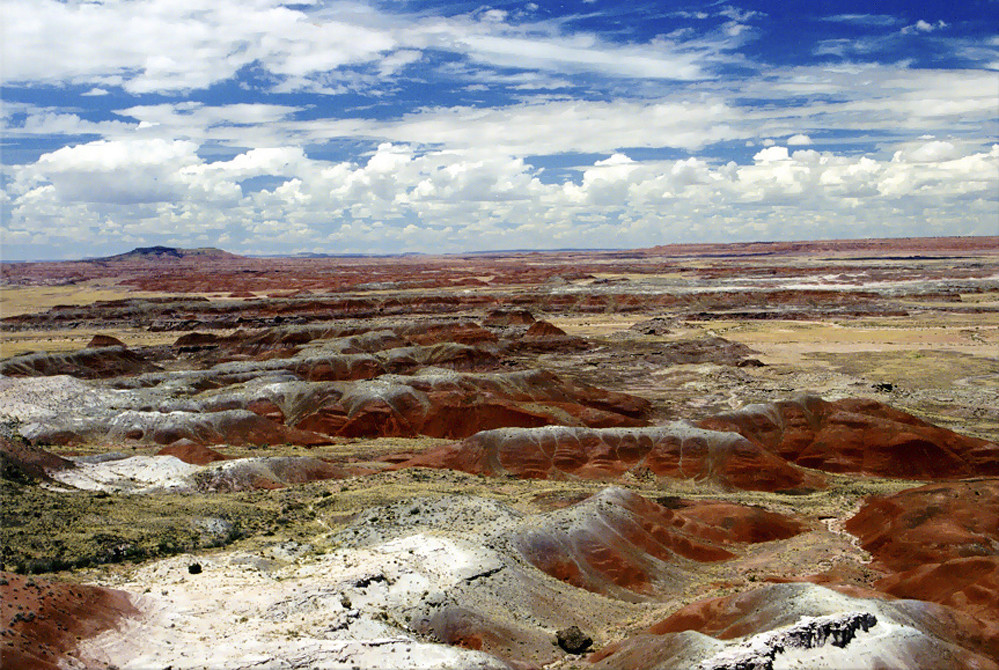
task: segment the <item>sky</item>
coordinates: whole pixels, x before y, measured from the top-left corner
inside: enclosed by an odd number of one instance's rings
[[[140,246],[215,247],[246,254],[447,252],[514,249],[632,248],[671,243],[999,234],[999,0],[919,1],[663,1],[575,0],[543,2],[256,0],[0,0],[3,100],[0,116],[0,256],[7,261],[107,256]]]

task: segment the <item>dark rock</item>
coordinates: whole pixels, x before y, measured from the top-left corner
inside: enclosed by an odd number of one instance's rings
[[[188,572],[193,575],[200,574],[202,573],[202,567],[200,563],[193,563],[188,566]]]
[[[629,330],[636,331],[642,334],[649,335],[663,335],[670,334],[679,324],[678,320],[674,318],[664,317],[654,317],[654,318],[636,323],[629,328]]]
[[[577,654],[583,654],[591,647],[593,642],[591,638],[583,633],[577,626],[573,625],[568,628],[557,631],[556,641],[559,647],[568,653]]]

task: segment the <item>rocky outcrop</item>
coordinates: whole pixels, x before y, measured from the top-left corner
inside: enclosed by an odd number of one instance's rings
[[[763,670],[773,670],[778,656],[803,650],[813,650],[823,647],[827,644],[844,649],[861,633],[866,633],[878,624],[877,618],[869,612],[850,612],[816,617],[805,617],[791,626],[757,635],[742,642],[737,646],[722,651],[698,664],[698,670],[741,670],[748,668]]]
[[[991,659],[999,642],[995,627],[945,606],[911,600],[891,602],[868,596],[846,595],[820,586],[799,583],[768,586],[741,594],[695,602],[641,633],[604,648],[591,657],[596,670],[622,670],[640,667],[657,670],[678,667],[718,670],[783,667],[794,662],[803,667],[855,668],[894,667],[945,667],[993,670],[999,666]]]
[[[857,398],[827,401],[815,396],[803,395],[790,400],[764,405],[750,405],[738,411],[709,417],[697,425],[707,429],[737,432],[761,447],[793,463],[830,472],[845,472],[918,479],[942,479],[999,474],[999,447],[996,443],[955,433],[873,400]]]
[[[637,476],[647,473],[663,477],[708,480],[727,487],[770,491],[822,487],[823,478],[789,464],[779,457],[734,433],[703,430],[678,421],[665,426],[631,429],[616,428],[596,429],[556,426],[528,429],[507,428],[480,432],[460,443],[432,450],[396,466],[448,468],[479,474],[543,479],[569,477],[613,480],[627,473]]]

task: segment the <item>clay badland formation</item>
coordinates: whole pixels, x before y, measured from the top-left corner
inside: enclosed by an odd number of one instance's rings
[[[831,242],[671,246],[637,251],[512,253],[376,258],[246,258],[213,249],[141,248],[127,254],[78,262],[3,264],[0,460],[2,471],[0,662],[3,668],[711,668],[999,668],[999,237]]]

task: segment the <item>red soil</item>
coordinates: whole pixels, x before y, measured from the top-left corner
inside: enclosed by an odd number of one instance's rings
[[[752,406],[739,411],[710,417],[698,423],[704,428],[737,432],[758,445],[797,465],[829,471],[918,479],[944,479],[999,473],[999,445],[985,440],[960,435],[873,400],[855,398],[829,402],[813,396],[802,396],[795,399],[766,405]]]
[[[985,478],[959,482],[936,483],[906,490],[894,495],[869,498],[858,513],[846,522],[846,529],[858,537],[864,549],[872,553],[880,567],[897,572],[954,559],[976,556],[994,556],[999,539],[999,478]]]
[[[734,557],[734,545],[762,540],[744,538],[784,539],[801,532],[805,527],[796,521],[760,509],[723,503],[702,504],[684,501],[689,506],[682,510],[669,509],[623,489],[611,489],[550,516],[548,521],[517,536],[516,545],[526,559],[547,574],[578,587],[599,593],[631,600],[671,593],[677,584],[685,580],[691,562],[714,562]]]
[[[98,334],[91,339],[86,348],[94,348],[118,346],[122,347],[126,346],[123,342],[116,338],[108,335]]]
[[[903,572],[894,574],[875,583],[875,587],[897,597],[931,601],[952,607],[975,616],[985,621],[999,622],[999,555],[953,559],[939,563],[925,565]]]
[[[353,387],[317,387],[311,395],[288,399],[295,404],[284,409],[285,416],[294,417],[294,426],[299,429],[344,437],[424,435],[449,438],[463,438],[483,430],[507,426],[534,427],[558,423],[604,426],[640,426],[646,423],[642,417],[649,407],[648,402],[641,398],[568,381],[548,372],[531,371],[489,375],[467,374],[396,377],[386,386],[377,381]]]
[[[858,536],[863,547],[874,555],[877,566],[894,573],[875,583],[875,587],[895,596],[928,600],[948,605],[991,621],[999,621],[999,560],[994,549],[999,543],[999,478],[990,478],[924,486],[904,491],[892,496],[871,498],[846,525],[848,531]]]
[[[18,436],[12,438],[0,432],[0,465],[2,465],[4,478],[16,479],[24,477],[35,480],[49,480],[48,473],[75,467],[74,463],[55,454],[33,446]]]
[[[156,452],[156,455],[170,455],[178,458],[186,463],[196,465],[206,465],[209,463],[232,458],[205,446],[193,443],[186,440],[181,440]]]
[[[485,651],[504,660],[514,670],[537,670],[538,666],[518,659],[538,655],[539,648],[545,663],[557,659],[556,651],[552,650],[544,633],[524,627],[505,625],[476,612],[457,606],[450,605],[439,608],[429,619],[416,623],[416,631],[429,635],[443,643],[468,649]],[[545,651],[546,645],[550,651]]]
[[[632,430],[600,430],[580,428],[556,427],[534,430],[498,430],[481,432],[458,444],[441,446],[397,466],[446,468],[493,476],[514,475],[519,477],[545,479],[572,476],[590,479],[615,479],[627,472],[649,472],[663,477],[707,479],[729,487],[767,491],[822,487],[825,483],[821,477],[799,469],[745,439],[730,433],[697,430],[685,426]]]
[[[115,626],[121,618],[138,614],[125,592],[65,582],[50,581],[3,572],[0,576],[0,645],[0,669],[5,670],[23,670],[29,668],[41,670],[55,670],[61,667],[62,660],[72,656],[78,640],[90,637]]]
[[[766,587],[738,594],[694,602],[639,634],[608,646],[591,656],[590,661],[605,670],[656,666],[663,659],[678,659],[686,657],[684,650],[697,642],[680,634],[686,631],[693,631],[722,640],[729,640],[762,632],[795,621],[805,611],[815,611],[809,600],[797,601],[803,585],[783,585]],[[951,646],[938,657],[924,657],[926,667],[945,667],[995,670],[999,665],[992,660],[999,651],[999,627],[954,609],[937,604],[900,601],[897,605],[885,602],[885,607],[896,610],[907,623]],[[884,599],[880,594],[857,587],[835,589],[852,598]],[[857,609],[864,608],[863,601],[858,599]]]

